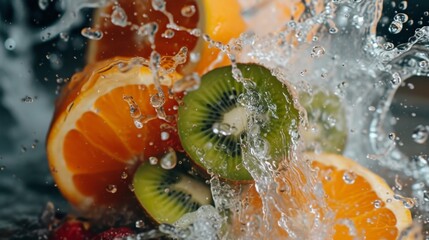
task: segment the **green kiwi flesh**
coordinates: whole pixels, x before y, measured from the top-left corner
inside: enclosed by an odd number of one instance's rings
[[[170,170],[164,169],[157,165],[152,165],[148,163],[144,163],[137,169],[133,180],[134,192],[138,200],[147,213],[158,223],[167,223],[171,224],[175,222],[186,213],[193,212],[203,205],[213,205],[213,202],[209,185],[175,168]]]
[[[337,96],[332,93],[315,89],[317,90],[311,96],[307,93],[300,93],[299,98],[301,104],[306,109],[310,130],[303,133],[303,139],[307,145],[307,150],[315,150],[314,144],[318,144],[321,149],[325,152],[342,153],[345,147],[345,143],[347,142],[347,127],[345,111],[338,96]],[[315,132],[311,129],[317,128]]]
[[[243,165],[243,154],[249,141],[259,137],[264,139],[268,144],[267,155],[272,163],[285,159],[292,143],[292,134],[297,133],[300,117],[298,109],[294,105],[294,99],[288,87],[273,76],[270,70],[257,64],[237,64],[243,78],[250,80],[253,84],[250,90],[244,87],[243,83],[233,78],[232,67],[224,67],[213,70],[202,76],[200,87],[196,90],[186,94],[178,112],[178,127],[179,135],[182,145],[193,161],[202,168],[225,179],[233,181],[247,181],[252,180],[251,175]],[[249,106],[242,104],[242,99],[249,99],[256,96],[250,102],[254,108],[251,112],[256,112],[260,118],[256,123],[259,132],[256,137],[249,134],[248,120]],[[227,126],[226,134],[221,132],[223,126]]]

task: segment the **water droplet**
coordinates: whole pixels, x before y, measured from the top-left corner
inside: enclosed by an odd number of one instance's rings
[[[420,64],[418,64],[420,68],[427,68],[429,64],[428,65],[428,61],[424,60],[423,60],[418,63]]]
[[[388,134],[388,136],[389,140],[390,140],[394,141],[396,137],[396,134],[392,132]]]
[[[142,129],[144,125],[139,119],[136,119],[133,121],[136,128],[141,129]]]
[[[313,58],[317,58],[323,56],[325,53],[325,49],[321,46],[314,46],[312,49],[311,53],[311,57]]]
[[[177,162],[177,157],[176,152],[172,149],[170,149],[168,153],[163,156],[160,161],[160,164],[163,169],[172,169],[176,166]]]
[[[387,51],[393,50],[394,48],[394,44],[390,42],[387,42],[383,44],[383,48]]]
[[[389,28],[389,32],[395,34],[397,34],[401,32],[403,27],[403,24],[401,22],[397,21],[393,21],[390,25]]]
[[[336,27],[332,27],[329,29],[329,33],[331,34],[335,34],[339,31],[338,30]]]
[[[46,10],[49,5],[49,0],[39,0],[38,3],[39,8],[42,10]]]
[[[111,21],[114,25],[123,27],[127,26],[127,15],[125,11],[119,6],[115,6],[113,11],[111,15]]]
[[[402,201],[403,204],[405,208],[410,209],[414,207],[415,205],[415,201],[413,199],[409,198],[404,198]]]
[[[59,35],[62,40],[66,42],[68,42],[70,37],[68,33],[63,32],[62,31]]]
[[[135,227],[138,228],[144,228],[145,226],[145,222],[142,220],[137,220],[135,223]]]
[[[154,10],[159,11],[165,11],[166,3],[164,0],[152,0],[152,6]]]
[[[399,9],[402,10],[406,10],[408,6],[408,2],[406,1],[401,1],[398,6]]]
[[[343,175],[343,179],[346,184],[353,184],[355,181],[357,177],[357,174],[352,171],[345,171]]]
[[[169,139],[170,136],[168,132],[163,132],[165,131],[161,132],[161,140],[165,141]]]
[[[16,43],[14,39],[10,38],[9,38],[5,40],[4,45],[7,50],[12,51],[16,48]]]
[[[29,96],[26,96],[20,100],[23,102],[26,103],[31,103],[35,100],[33,98]]]
[[[151,165],[156,165],[158,162],[158,158],[151,156],[153,157],[149,157],[149,161]]]
[[[183,7],[182,6],[181,12],[182,16],[187,17],[192,17],[196,12],[196,7],[193,5],[188,5]]]
[[[378,200],[375,200],[374,203],[373,202],[375,208],[377,209],[381,207],[382,205],[382,201]]]
[[[218,135],[228,136],[234,133],[237,129],[233,126],[230,125],[226,123],[219,123],[217,122],[213,124],[212,129],[213,133],[217,134]]]
[[[163,95],[161,94],[156,94],[151,96],[150,101],[151,105],[155,108],[159,108],[163,106],[165,102],[165,99]]]
[[[399,22],[404,23],[408,21],[408,15],[407,15],[403,13],[399,13],[394,16],[394,21],[395,21]]]
[[[117,186],[113,184],[108,184],[110,185],[107,185],[105,190],[108,192],[113,194],[117,192]]]
[[[126,172],[122,172],[121,175],[121,179],[127,179],[128,178],[128,174]]]
[[[424,191],[423,194],[423,198],[425,202],[429,202],[429,192],[428,191]]]
[[[400,191],[402,190],[402,185],[399,180],[399,176],[397,174],[395,177],[395,188]]]
[[[99,30],[93,29],[90,27],[86,27],[88,28],[83,28],[81,31],[82,36],[83,36],[89,39],[94,40],[98,40],[102,39],[103,35],[103,33]]]
[[[373,112],[377,109],[373,106],[369,106],[368,109],[369,111]]]
[[[429,136],[429,128],[428,126],[418,125],[414,130],[412,134],[413,141],[419,144],[424,144],[427,140]]]
[[[2,165],[0,165],[0,171],[4,171],[6,168],[6,166]]]
[[[394,86],[396,86],[402,83],[402,79],[399,73],[396,72],[392,74],[391,84]]]
[[[162,37],[169,39],[173,38],[175,34],[174,30],[170,29],[167,29],[162,35]]]

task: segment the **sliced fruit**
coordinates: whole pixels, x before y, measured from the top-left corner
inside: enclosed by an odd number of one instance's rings
[[[215,41],[227,44],[231,38],[236,38],[246,29],[240,14],[240,7],[237,0],[186,0],[164,1],[143,0],[137,1],[120,0],[111,3],[104,8],[97,10],[94,27],[98,29],[104,33],[104,37],[99,40],[91,40],[88,58],[89,63],[110,58],[115,56],[140,57],[149,58],[152,51],[152,41],[155,45],[155,50],[163,56],[175,56],[183,46],[187,48],[187,62],[177,70],[185,74],[194,71],[201,73],[205,72],[211,67],[226,65],[230,62],[226,57],[217,60],[220,49],[211,46],[200,37],[190,34],[190,30],[198,28],[202,33],[206,33]],[[172,27],[167,28],[169,21],[168,17],[160,10],[155,10],[154,5],[161,10],[163,5],[175,24],[188,30],[173,30]],[[153,32],[153,41],[149,33]],[[156,27],[151,23],[156,23]]]
[[[304,92],[299,94],[299,99],[301,104],[307,111],[309,125],[309,129],[307,131],[303,131],[303,139],[307,147],[307,150],[321,150],[324,152],[340,153],[344,150],[347,139],[347,129],[346,114],[339,98],[335,95],[331,93],[318,90],[316,90],[314,94],[310,95]]]
[[[150,104],[150,99],[159,93],[153,83],[153,75],[147,67],[136,65],[130,59],[116,58],[87,66],[84,71],[75,75],[70,82],[63,90],[57,103],[47,140],[47,154],[51,171],[57,185],[66,199],[76,207],[82,210],[94,210],[95,207],[132,205],[134,196],[128,187],[133,177],[127,177],[132,174],[139,162],[152,156],[163,154],[171,148],[180,150],[180,143],[175,128],[175,117],[177,105],[176,96],[169,95],[167,89],[180,75],[173,73],[162,77],[162,90],[165,96],[165,103],[163,107],[167,120],[163,120],[157,117],[157,110]],[[163,110],[158,107],[158,112]]]
[[[153,165],[146,163],[140,166],[136,172],[134,177],[133,184],[135,189],[134,191],[138,200],[147,213],[158,223],[167,223],[172,224],[185,214],[191,212],[196,211],[200,206],[213,204],[209,185],[175,168],[170,170],[165,169],[158,165]]]
[[[257,151],[267,153],[263,157],[273,162],[285,158],[292,143],[291,134],[297,131],[299,120],[299,112],[295,106],[293,96],[287,86],[279,81],[269,70],[262,66],[254,64],[239,64],[238,67],[244,78],[253,83],[254,87],[247,91],[242,83],[232,77],[232,67],[225,67],[213,70],[202,77],[199,89],[188,93],[183,99],[183,103],[179,108],[178,126],[180,139],[185,150],[196,164],[209,171],[223,178],[236,181],[251,180],[251,176],[243,165],[243,146],[250,146]],[[255,121],[252,127],[248,126],[251,118]]]
[[[402,202],[394,199],[392,190],[381,177],[360,165],[352,160],[340,155],[330,154],[308,154],[306,158],[312,160],[312,166],[317,172],[317,180],[323,188],[326,204],[333,211],[335,219],[332,221],[332,216],[321,216],[321,221],[326,218],[326,222],[333,223],[330,233],[333,234],[333,239],[398,239],[402,231],[413,223],[410,210],[405,207]],[[248,204],[249,208],[245,209],[245,214],[253,216],[259,215],[262,216],[262,202],[254,187],[251,187],[247,193],[249,199]],[[279,193],[286,202],[291,198],[295,198],[299,195],[301,190],[295,184],[296,179],[287,179],[290,183],[290,194],[284,193]],[[284,230],[277,226],[273,231],[277,231],[280,235],[284,237],[288,236]],[[280,215],[277,211],[273,216],[280,220]],[[306,202],[304,198],[298,201]]]

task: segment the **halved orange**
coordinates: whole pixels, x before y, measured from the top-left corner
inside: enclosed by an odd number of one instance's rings
[[[158,119],[156,109],[150,104],[150,98],[159,93],[153,82],[153,76],[148,67],[132,64],[128,59],[116,58],[89,65],[81,72],[74,75],[71,81],[63,90],[57,103],[47,140],[47,154],[51,171],[57,185],[67,200],[81,210],[87,210],[96,206],[117,206],[125,204],[131,204],[134,197],[129,185],[132,180],[132,175],[139,162],[147,159],[152,156],[157,157],[172,149],[177,150],[181,149],[175,126],[175,115],[178,104],[176,100],[181,96],[169,94],[168,87],[181,76],[173,73],[161,77],[161,87],[165,97],[164,110],[167,116],[166,120]]]
[[[308,154],[306,157],[312,161],[312,166],[317,173],[317,182],[321,183],[324,193],[324,199],[328,207],[336,215],[330,216],[321,216],[320,222],[333,223],[327,226],[333,227],[330,231],[333,239],[397,239],[403,230],[412,224],[412,219],[410,210],[404,207],[402,202],[394,199],[394,193],[382,178],[352,160],[340,155],[330,154]],[[298,176],[290,173],[282,174],[287,178],[290,194],[279,192],[279,194],[287,204],[293,199],[298,202],[308,207],[309,201],[303,197],[300,187],[303,183],[302,180],[306,181],[303,174],[299,171]],[[253,186],[245,193],[247,206],[244,210],[244,218],[248,219],[259,215],[262,220],[262,202],[254,186]],[[269,236],[285,237],[289,237],[285,230],[277,226],[270,230],[269,234],[278,234]],[[280,221],[280,213],[274,212],[271,217],[276,218],[274,222]],[[295,205],[288,205],[291,207]]]
[[[201,37],[197,37],[184,30],[171,30],[167,31],[168,17],[160,11],[154,10],[151,0],[140,0],[136,1],[120,0],[96,11],[94,26],[105,34],[101,40],[91,40],[88,58],[89,63],[106,59],[116,56],[133,57],[143,57],[148,59],[152,51],[151,42],[138,29],[147,24],[156,23],[158,27],[154,38],[155,50],[162,56],[175,56],[183,46],[187,48],[187,62],[177,69],[182,73],[197,72],[201,74],[212,68],[227,65],[230,60],[225,56],[217,60],[220,50],[212,46]],[[231,39],[239,36],[246,28],[240,14],[240,6],[236,0],[176,0],[174,1],[166,1],[166,11],[171,14],[174,23],[189,30],[198,28],[204,34],[208,34],[212,40],[227,44]],[[119,26],[112,23],[112,13],[116,7],[122,8],[126,14],[128,24],[124,26]],[[191,62],[191,52],[193,57]]]

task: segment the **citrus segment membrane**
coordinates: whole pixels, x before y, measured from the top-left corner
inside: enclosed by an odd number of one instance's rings
[[[283,84],[264,67],[254,64],[239,64],[238,68],[242,73],[243,77],[254,83],[254,88],[248,92],[242,83],[233,78],[231,67],[218,68],[204,75],[201,80],[200,88],[187,94],[183,100],[183,104],[179,108],[178,128],[181,141],[184,148],[194,162],[206,170],[226,179],[238,181],[251,180],[251,175],[243,165],[242,153],[244,145],[249,144],[253,147],[263,147],[254,151],[265,151],[268,160],[274,162],[286,156],[292,143],[292,134],[297,131],[299,120],[299,111],[295,108],[293,97],[287,86]],[[251,128],[258,129],[257,133],[251,132],[249,124],[250,112],[255,123]]]
[[[133,174],[138,164],[148,158],[166,153],[171,149],[180,150],[181,148],[177,133],[175,120],[180,94],[171,94],[168,89],[180,76],[175,73],[161,75],[161,89],[165,95],[165,101],[163,108],[167,117],[166,120],[159,119],[155,108],[151,105],[150,100],[152,96],[159,93],[153,82],[153,76],[148,67],[137,64],[132,59],[116,58],[88,65],[82,73],[77,73],[63,90],[58,100],[54,116],[48,136],[47,151],[50,168],[53,176],[60,190],[67,200],[80,210],[92,210],[99,207],[128,206],[133,205],[135,198],[130,188]],[[132,105],[128,100],[132,99]]]
[[[140,166],[136,172],[134,177],[133,184],[135,189],[134,191],[138,200],[147,213],[158,223],[167,223],[171,224],[175,222],[186,213],[193,212],[203,205],[208,205],[213,204],[209,185],[183,172],[176,168],[170,170],[164,169],[160,166],[146,163]]]

